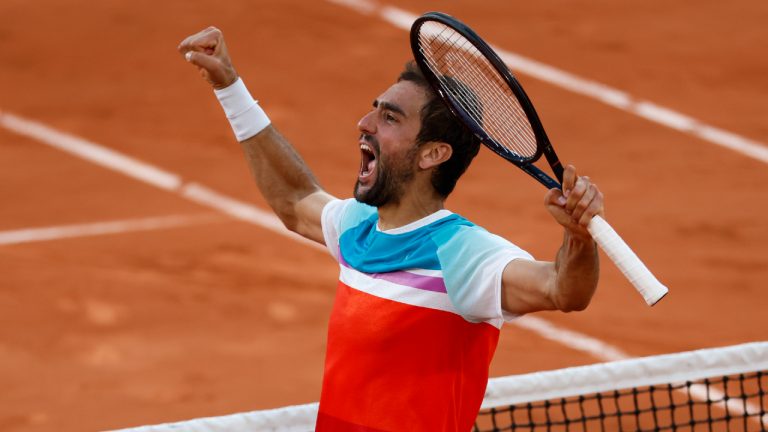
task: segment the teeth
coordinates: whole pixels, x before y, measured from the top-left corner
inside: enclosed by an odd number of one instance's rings
[[[373,153],[373,149],[371,147],[366,144],[361,144],[360,146],[361,150],[371,153]]]

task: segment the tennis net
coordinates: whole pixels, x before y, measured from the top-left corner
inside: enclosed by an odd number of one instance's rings
[[[593,365],[491,379],[474,430],[478,432],[509,431],[768,431],[768,342],[756,342],[741,345],[611,362]],[[257,431],[302,432],[313,430],[318,404],[303,405],[127,429],[120,432],[225,432]]]

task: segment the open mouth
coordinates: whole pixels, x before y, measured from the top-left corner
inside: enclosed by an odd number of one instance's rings
[[[360,177],[363,178],[369,177],[375,170],[376,165],[377,161],[375,151],[369,144],[365,143],[361,143],[360,146],[361,154],[361,158]]]

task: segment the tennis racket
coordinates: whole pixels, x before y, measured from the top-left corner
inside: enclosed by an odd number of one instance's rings
[[[563,168],[548,138],[533,106],[520,84],[492,48],[467,26],[449,15],[438,12],[429,12],[418,18],[411,27],[410,40],[415,60],[432,87],[459,120],[477,136],[485,146],[520,168],[548,188],[561,188]],[[601,216],[595,216],[588,225],[588,230],[596,242],[644,298],[651,307],[669,292],[654,276],[614,230]],[[532,164],[544,156],[557,180]]]

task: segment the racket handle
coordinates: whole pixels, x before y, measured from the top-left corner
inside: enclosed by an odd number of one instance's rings
[[[624,275],[643,297],[649,306],[653,306],[667,294],[668,288],[660,283],[605,219],[599,216],[594,216],[587,228],[593,238]]]

